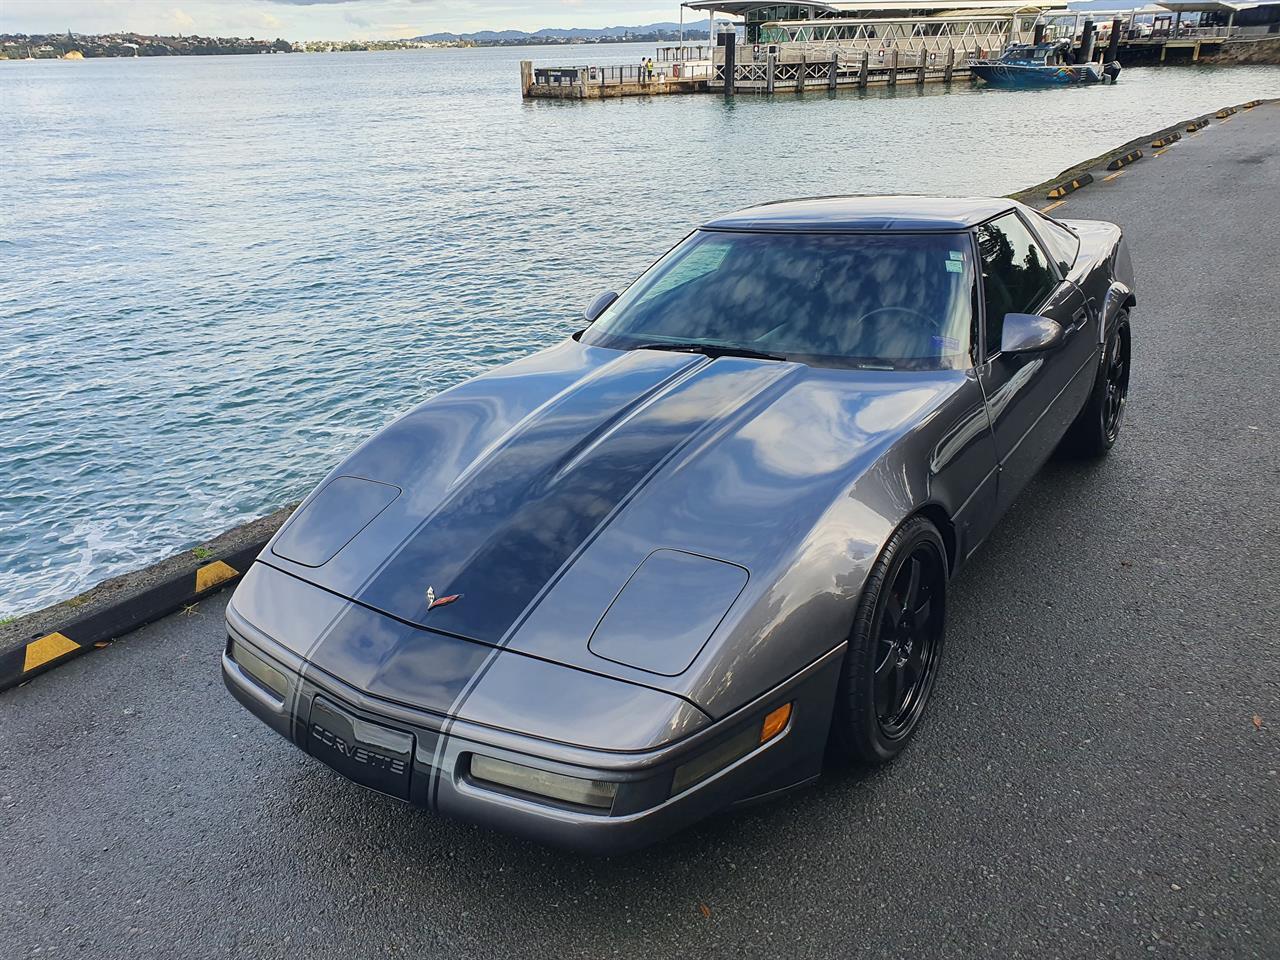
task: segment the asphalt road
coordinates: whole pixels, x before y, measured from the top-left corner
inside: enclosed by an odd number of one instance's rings
[[[956,585],[944,672],[918,742],[891,768],[869,776],[837,771],[790,800],[717,818],[649,851],[616,861],[583,859],[424,814],[350,785],[276,736],[232,701],[217,676],[224,595],[0,696],[0,956],[155,957],[876,957],[1280,957],[1280,525],[1277,519],[1280,290],[1280,107],[1265,106],[1237,116],[1070,198],[1055,215],[1116,219],[1129,235],[1140,282],[1132,395],[1125,431],[1111,457],[1099,465],[1050,464]]]

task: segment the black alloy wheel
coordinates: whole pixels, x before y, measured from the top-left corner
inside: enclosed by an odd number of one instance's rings
[[[923,515],[907,519],[889,539],[868,575],[856,612],[834,711],[832,727],[832,748],[847,758],[862,764],[884,764],[903,750],[920,724],[935,682],[943,648],[946,620],[946,598],[949,570],[946,549],[937,528]]]
[[[1103,428],[1108,442],[1113,443],[1118,436],[1128,392],[1129,376],[1129,362],[1127,345],[1121,334],[1121,329],[1117,328],[1113,333],[1107,347],[1107,367],[1105,373],[1105,387],[1103,411]]]
[[[941,560],[930,543],[922,542],[899,565],[878,625],[877,664],[875,668],[875,704],[877,719],[886,738],[898,738],[911,730],[924,706],[942,638],[941,601],[934,603],[934,597],[943,594],[945,580]]]
[[[1061,444],[1064,453],[1086,458],[1098,458],[1104,456],[1116,442],[1123,422],[1129,388],[1131,364],[1131,337],[1127,311],[1121,311],[1115,320],[1114,327],[1107,341],[1090,396],[1069,429]]]

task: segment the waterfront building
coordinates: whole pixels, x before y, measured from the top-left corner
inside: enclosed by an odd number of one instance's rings
[[[857,0],[781,4],[767,0],[692,0],[683,6],[713,16],[718,12],[742,17],[745,43],[750,44],[764,43],[857,41],[882,37],[887,23],[910,23],[916,33],[934,34],[947,31],[959,22],[966,24],[959,32],[962,36],[972,23],[980,34],[999,24],[1007,34],[1011,20],[1018,19],[1013,28],[1018,32],[1030,32],[1041,14],[1050,10],[1065,10],[1066,3],[1046,0],[1038,5],[1021,0],[877,0],[873,3]]]

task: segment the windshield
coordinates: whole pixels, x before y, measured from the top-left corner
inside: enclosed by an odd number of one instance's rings
[[[646,272],[580,337],[583,343],[625,349],[652,347],[738,351],[806,362],[905,369],[962,368],[968,366],[972,336],[974,275],[968,234],[819,234],[724,232],[697,231]]]

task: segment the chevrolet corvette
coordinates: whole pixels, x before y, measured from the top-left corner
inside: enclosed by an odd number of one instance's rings
[[[229,605],[222,672],[229,691],[262,721],[349,780],[423,808],[558,845],[607,854],[651,843],[718,810],[812,782],[830,755],[871,766],[895,759],[918,729],[940,671],[950,582],[1051,453],[1104,456],[1121,430],[1129,381],[1134,274],[1120,228],[1101,221],[1059,221],[1009,199],[832,198],[769,203],[715,219],[688,235],[619,295],[604,293],[585,310],[585,327],[555,345],[438,393],[361,445],[306,498],[247,571]]]

